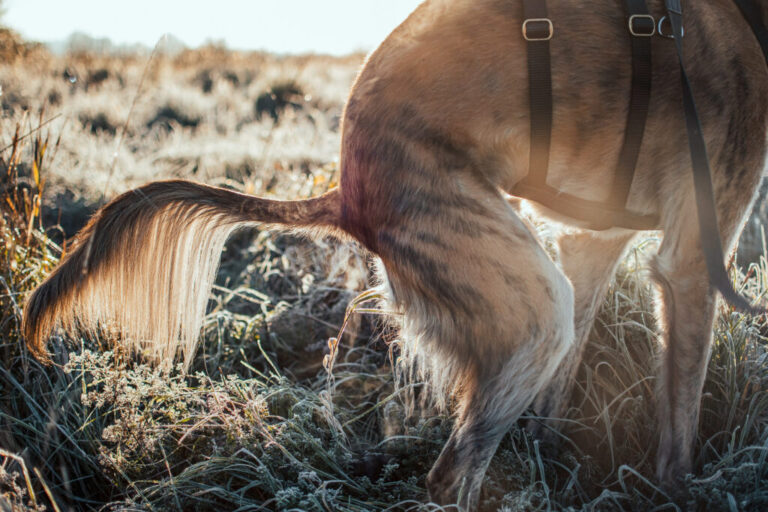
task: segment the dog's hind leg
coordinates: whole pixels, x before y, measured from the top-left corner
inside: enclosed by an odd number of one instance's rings
[[[657,457],[657,475],[662,485],[674,492],[679,479],[692,470],[692,452],[697,432],[701,396],[712,342],[716,300],[716,294],[710,286],[707,269],[696,223],[682,220],[696,217],[694,199],[689,195],[680,204],[680,211],[674,214],[675,219],[665,231],[663,242],[652,264],[653,277],[658,286],[657,319],[662,332],[662,347],[657,388],[657,413],[659,418],[660,442]],[[749,203],[722,202],[730,207],[719,210],[720,231],[726,252],[731,246]]]
[[[448,442],[428,475],[427,486],[431,500],[441,505],[458,504],[462,510],[474,510],[479,498],[483,477],[500,441],[530,404],[536,393],[546,382],[551,375],[564,351],[556,352],[570,336],[569,327],[552,328],[549,334],[536,340],[531,338],[513,354],[509,354],[506,362],[501,369],[489,361],[486,369],[481,366],[478,370],[481,374],[474,390],[461,397],[459,403],[461,411]],[[559,321],[553,318],[553,325]]]
[[[392,225],[378,233],[378,246],[398,309],[403,310],[403,359],[414,363],[425,372],[426,381],[438,394],[442,390],[453,391],[458,407],[456,423],[451,437],[428,477],[427,484],[431,499],[442,505],[458,504],[464,509],[475,508],[485,472],[499,442],[554,372],[573,340],[573,292],[569,282],[498,192],[468,179],[454,184],[449,176],[437,184],[440,194],[401,196],[403,216],[396,227]],[[427,199],[441,207],[427,210],[422,206]],[[412,201],[418,216],[409,216]]]
[[[566,415],[574,380],[597,313],[619,261],[629,243],[634,238],[635,233],[621,230],[615,233],[606,234],[581,231],[564,233],[558,240],[563,271],[572,283],[574,290],[575,327],[574,345],[566,356],[549,384],[537,396],[532,409],[539,418],[530,421],[527,427],[534,435],[552,447],[556,446],[561,421]]]
[[[716,297],[709,285],[706,266],[699,245],[697,233],[666,233],[660,250],[653,263],[654,279],[658,285],[660,298],[657,314],[662,331],[663,343],[657,392],[657,406],[661,432],[659,449],[657,457],[657,475],[661,483],[671,488],[677,479],[690,472],[692,468],[692,450],[697,428],[701,394],[710,350]]]

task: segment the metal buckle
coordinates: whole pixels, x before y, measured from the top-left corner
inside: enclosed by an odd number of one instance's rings
[[[658,23],[658,27],[657,31],[660,36],[671,39],[674,39],[674,34],[672,29],[671,24],[667,16],[663,16]],[[665,23],[669,28],[669,33],[664,33],[664,29]],[[683,38],[685,35],[685,29],[686,28],[682,27],[682,32]]]
[[[522,28],[523,35],[526,41],[530,42],[541,41],[548,41],[552,39],[554,34],[554,29],[553,22],[548,18],[532,18],[524,21]],[[537,30],[545,29],[541,33],[537,33]],[[534,25],[529,27],[529,24],[536,24]]]
[[[630,16],[628,23],[629,30],[632,36],[639,37],[652,37],[656,32],[656,25],[655,18],[651,15],[640,14]],[[650,32],[642,30],[639,25],[636,25],[635,21],[641,21],[643,20],[650,21]]]

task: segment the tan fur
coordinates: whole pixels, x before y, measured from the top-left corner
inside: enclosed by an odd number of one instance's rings
[[[42,354],[46,337],[58,323],[69,331],[78,325],[113,327],[156,358],[172,357],[182,345],[189,361],[221,244],[232,229],[255,221],[331,229],[350,235],[380,257],[393,307],[403,312],[404,359],[417,367],[437,392],[453,392],[458,404],[456,428],[427,480],[431,499],[471,510],[477,502],[485,469],[500,439],[532,401],[541,416],[560,416],[600,298],[632,233],[616,229],[599,235],[576,231],[561,239],[562,269],[552,262],[504,196],[528,173],[529,117],[526,42],[521,38],[522,6],[520,0],[426,0],[369,58],[352,91],[343,120],[340,189],[315,201],[287,203],[269,202],[208,187],[177,182],[146,186],[140,196],[128,194],[107,205],[80,235],[78,247],[31,297],[26,310],[25,331],[34,350]],[[677,60],[671,40],[654,37],[653,93],[646,132],[628,206],[633,212],[658,215],[665,239],[652,267],[659,285],[664,347],[658,398],[662,437],[658,463],[658,478],[668,487],[689,470],[714,309],[700,247]],[[627,118],[631,68],[626,22],[620,2],[548,0],[556,34],[551,44],[555,110],[549,185],[587,200],[607,199]],[[768,70],[756,41],[732,0],[685,2],[686,58],[708,145],[721,232],[726,247],[732,247],[766,163],[768,112]],[[662,0],[649,1],[656,19],[664,14]],[[542,210],[577,228],[579,223]]]

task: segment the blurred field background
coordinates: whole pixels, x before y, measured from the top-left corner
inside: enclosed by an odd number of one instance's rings
[[[398,354],[396,319],[385,327],[372,302],[351,302],[371,285],[372,258],[355,245],[257,230],[241,231],[227,244],[202,337],[204,342],[189,376],[174,368],[154,369],[122,353],[112,339],[53,339],[56,365],[45,368],[29,356],[18,331],[24,297],[54,266],[68,242],[95,209],[119,193],[155,179],[188,178],[277,199],[317,196],[336,184],[340,118],[345,97],[365,56],[287,56],[230,50],[218,43],[186,50],[171,39],[149,52],[118,50],[84,37],[71,39],[69,51],[58,55],[3,28],[0,32],[0,164],[1,188],[0,253],[0,510],[350,510],[436,510],[425,503],[424,479],[450,431],[451,419],[419,406],[409,416],[407,396],[420,390],[398,387],[393,363]],[[655,443],[653,293],[644,279],[643,254],[659,242],[652,237],[640,241],[627,257],[605,301],[579,381],[561,451],[549,454],[520,428],[509,433],[490,466],[481,510],[765,510],[768,506],[768,363],[765,318],[751,319],[721,305],[703,405],[695,473],[686,480],[686,502],[674,504],[653,483]],[[731,270],[738,288],[751,296],[762,296],[768,284],[760,202]],[[335,343],[346,317],[345,335]]]

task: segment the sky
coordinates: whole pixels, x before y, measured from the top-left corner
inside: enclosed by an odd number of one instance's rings
[[[171,33],[193,48],[209,40],[225,41],[229,48],[267,50],[279,53],[316,53],[345,54],[353,51],[374,49],[422,0],[114,0],[3,0],[6,12],[3,22],[28,39],[44,42],[64,41],[73,32],[83,32],[98,38],[107,37],[115,43],[142,43],[152,48],[165,33]]]

